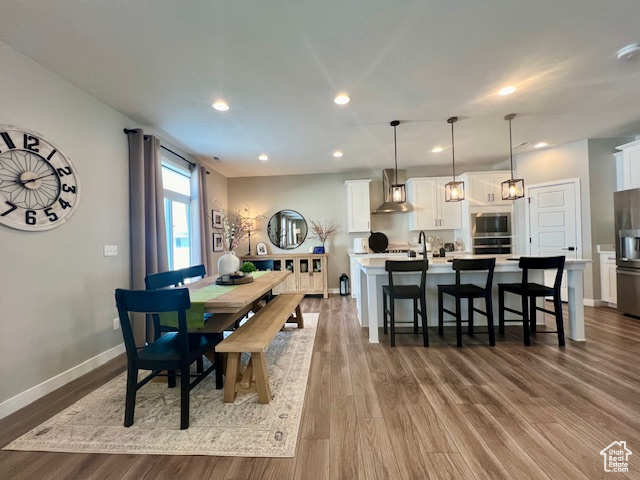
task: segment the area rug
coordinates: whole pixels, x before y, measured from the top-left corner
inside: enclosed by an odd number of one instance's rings
[[[289,327],[279,333],[268,350],[266,358],[273,401],[265,405],[257,404],[257,394],[239,394],[234,404],[223,404],[221,390],[215,390],[215,375],[211,374],[190,392],[190,427],[186,430],[180,430],[180,388],[167,389],[166,382],[151,382],[138,391],[134,424],[128,428],[123,427],[126,380],[126,374],[122,374],[42,424],[6,446],[4,450],[16,450],[85,453],[183,455],[236,456],[257,457],[294,457],[318,318],[318,313],[304,313],[305,329]]]

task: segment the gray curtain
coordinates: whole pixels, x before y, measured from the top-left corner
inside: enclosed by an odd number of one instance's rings
[[[144,291],[146,274],[169,270],[164,209],[164,200],[161,167],[160,142],[155,136],[144,135],[142,129],[128,130],[129,151],[130,207],[130,243],[131,289]],[[133,329],[137,344],[141,345],[150,337],[143,318],[134,318]]]
[[[201,260],[206,268],[206,275],[208,276],[212,268],[212,240],[210,233],[211,220],[209,217],[208,193],[207,188],[207,172],[204,166],[200,166],[198,179],[199,183],[199,209],[200,213],[199,217],[200,229],[200,237]]]

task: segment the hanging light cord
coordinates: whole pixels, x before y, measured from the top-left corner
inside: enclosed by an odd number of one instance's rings
[[[456,176],[455,173],[455,157],[454,136],[454,122],[451,122],[451,127],[452,147],[452,160],[453,178],[454,183],[455,181]]]
[[[394,149],[395,169],[395,182],[396,186],[398,184],[397,167],[397,148],[396,131],[396,127],[395,125],[393,126],[394,132]]]
[[[513,152],[512,131],[512,120],[515,116],[515,114],[511,114],[507,116],[507,118],[509,123],[509,127],[510,149],[510,161],[511,173],[511,177],[512,181],[514,179],[513,168]]]

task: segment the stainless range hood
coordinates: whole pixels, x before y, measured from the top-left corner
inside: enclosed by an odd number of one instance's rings
[[[408,213],[414,210],[409,202],[399,203],[394,203],[391,198],[391,185],[395,183],[395,169],[384,169],[382,174],[383,186],[383,194],[384,202],[372,212],[373,214],[390,213]],[[401,182],[404,180],[399,176],[397,181]],[[398,171],[399,174],[404,172]]]

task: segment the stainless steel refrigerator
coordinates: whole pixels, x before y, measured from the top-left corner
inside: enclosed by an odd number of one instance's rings
[[[640,189],[633,189],[614,193],[615,224],[616,238],[617,291],[617,308],[623,313],[640,316]]]

